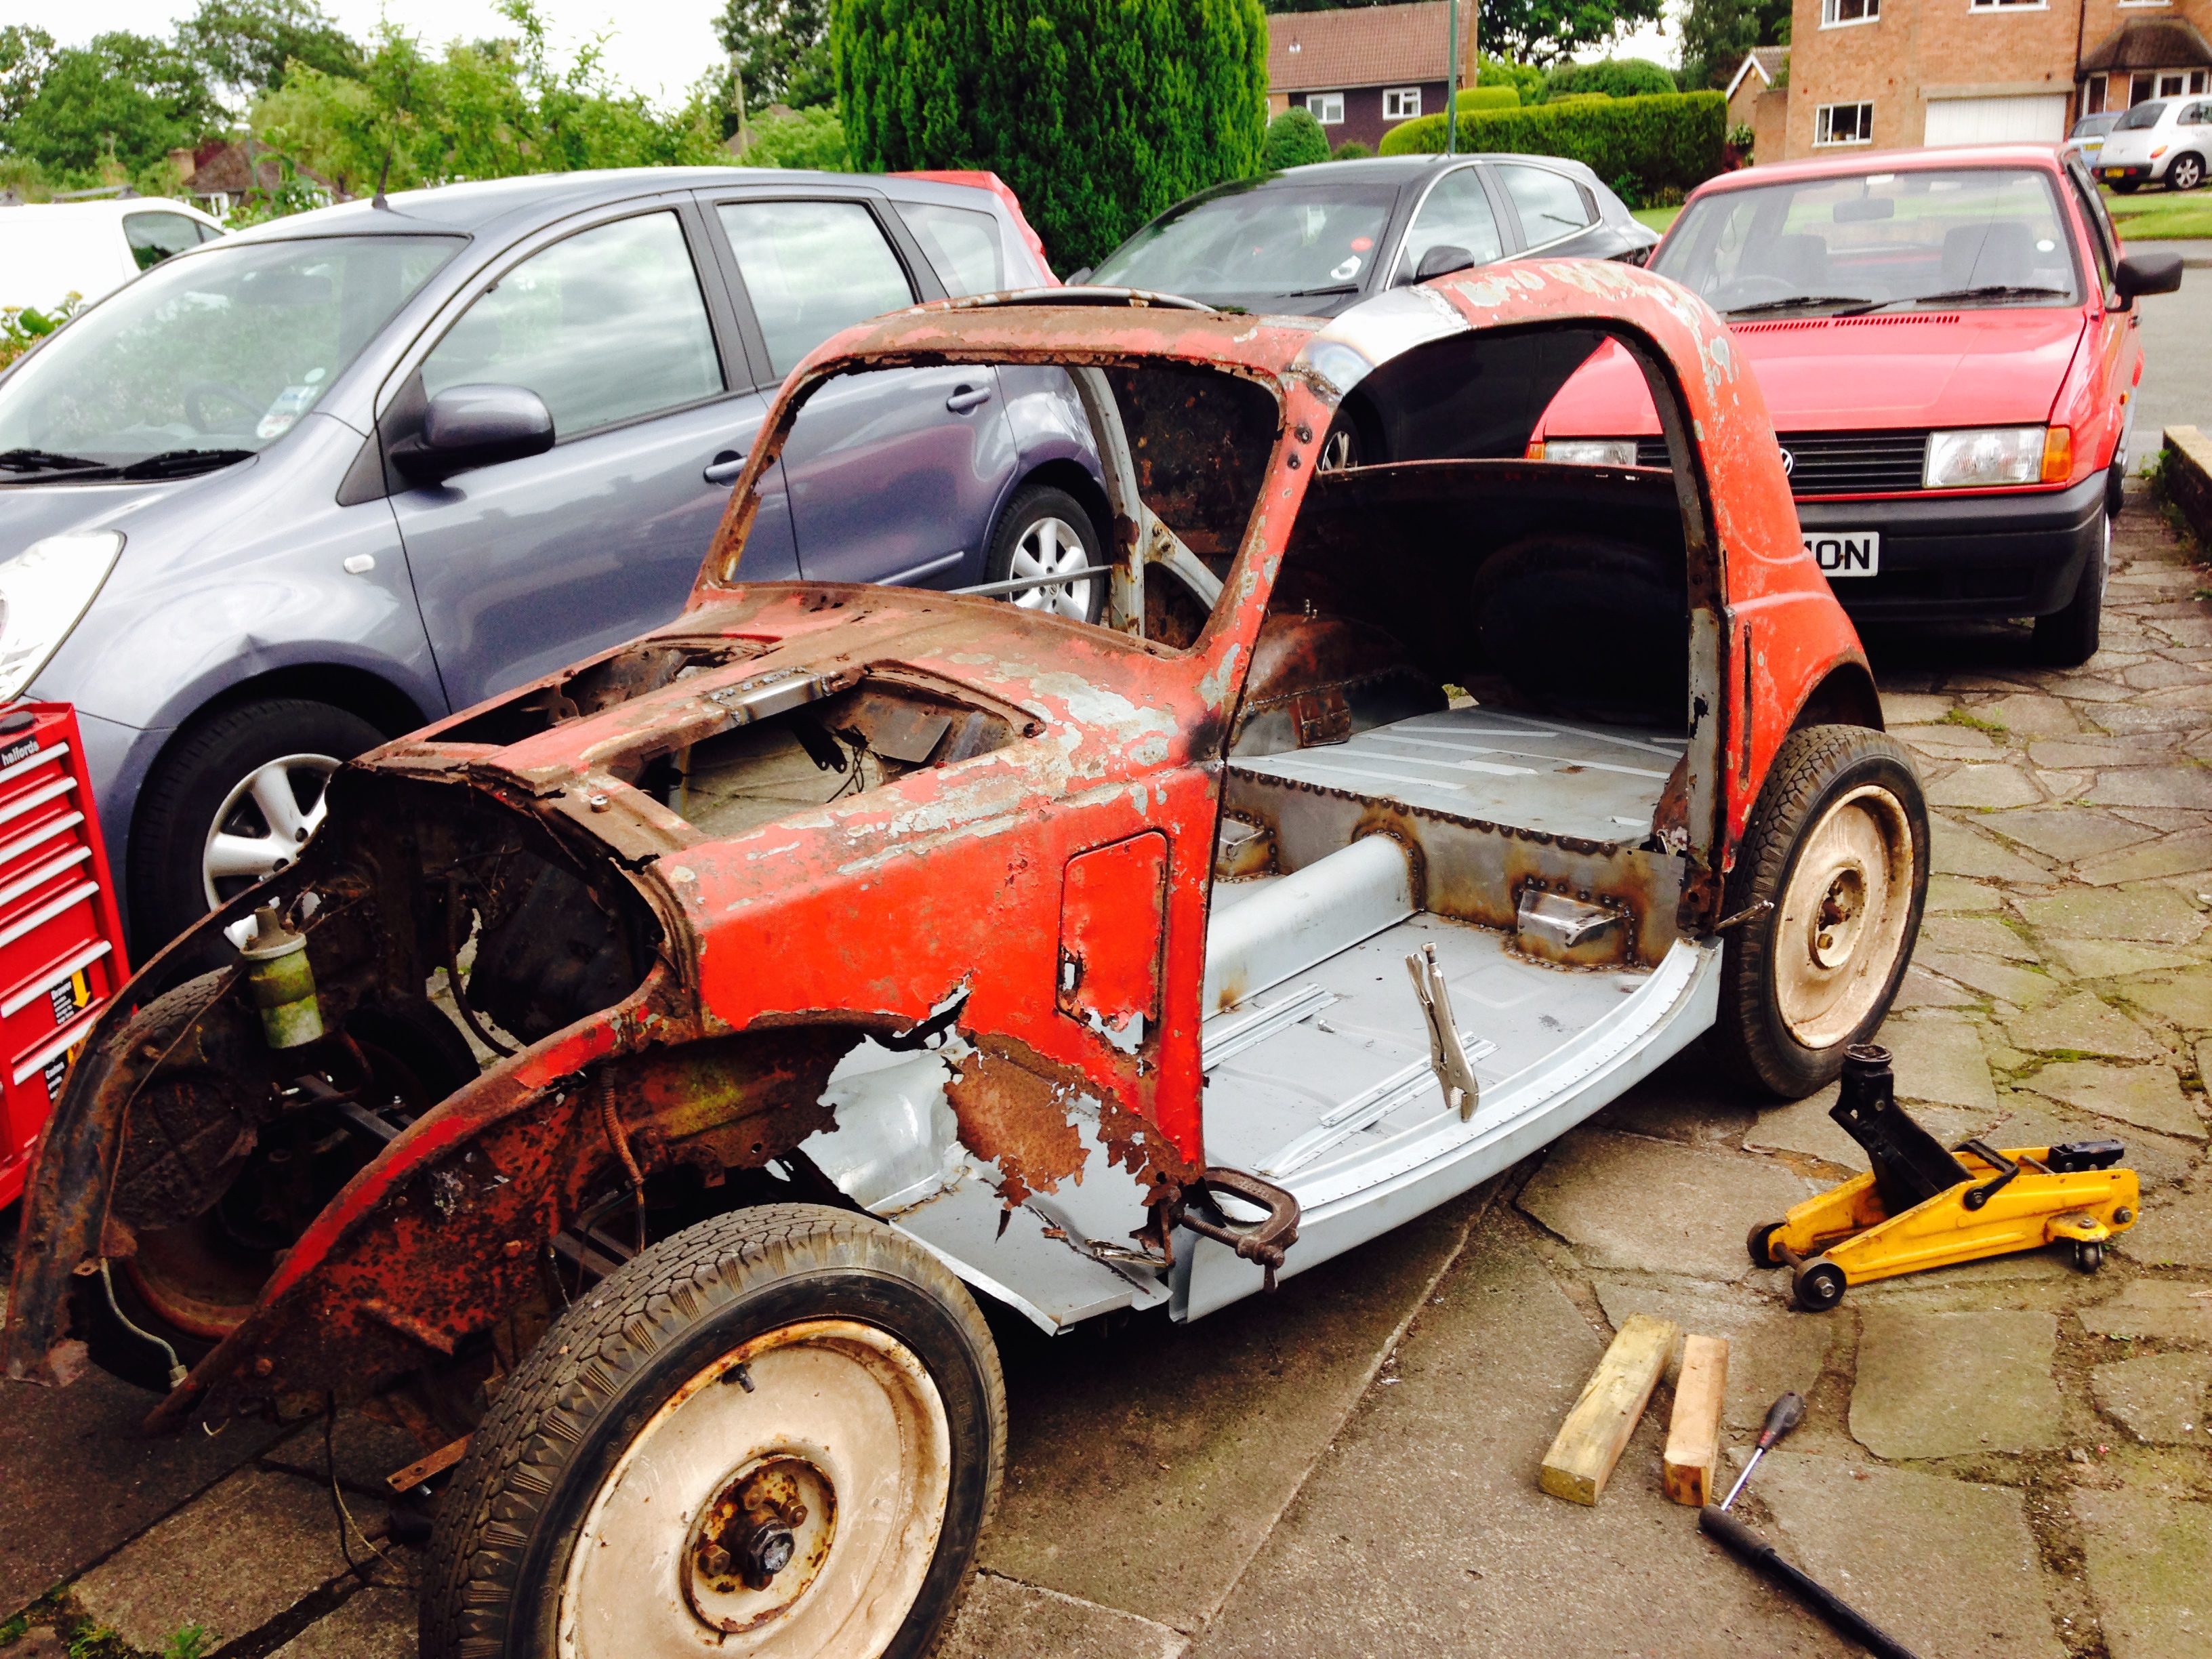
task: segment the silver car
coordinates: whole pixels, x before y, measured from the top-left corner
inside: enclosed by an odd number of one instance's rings
[[[142,952],[295,856],[320,822],[324,779],[352,755],[660,623],[679,611],[775,386],[812,346],[856,321],[920,301],[1053,281],[1010,193],[969,183],[728,169],[550,175],[445,187],[301,215],[180,254],[125,285],[0,377],[0,703],[26,694],[75,703],[106,841]],[[1106,512],[1080,408],[1059,371],[917,368],[856,375],[815,398],[794,430],[747,547],[746,575],[957,586],[1093,567]],[[1103,579],[1084,577],[1019,597],[1089,620],[1103,600]]]
[[[2190,96],[2140,102],[2122,116],[2105,139],[2094,167],[2095,177],[2122,194],[2131,193],[2147,183],[2163,182],[2169,191],[2187,191],[2203,184],[2212,159],[2212,96]]]

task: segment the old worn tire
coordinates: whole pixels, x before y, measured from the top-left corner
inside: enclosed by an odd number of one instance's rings
[[[439,1509],[420,1623],[423,1659],[644,1659],[726,1650],[781,1659],[850,1655],[915,1659],[931,1653],[970,1579],[976,1540],[994,1502],[1004,1462],[1005,1397],[997,1354],[981,1316],[959,1281],[918,1245],[872,1218],[819,1206],[781,1205],[734,1212],[672,1237],[625,1265],[570,1308],[501,1389]],[[763,1591],[712,1588],[700,1518],[747,1480],[784,1468],[811,1502],[796,1554]],[[742,1647],[722,1649],[695,1604],[727,1618],[764,1617]],[[794,1599],[780,1609],[744,1596]]]
[[[1885,1016],[1907,966],[1924,902],[1929,866],[1929,820],[1917,780],[1905,747],[1882,732],[1856,726],[1818,725],[1790,734],[1772,763],[1728,881],[1724,909],[1732,915],[1770,902],[1773,908],[1737,926],[1725,939],[1717,1016],[1709,1045],[1721,1069],[1741,1083],[1784,1098],[1802,1098],[1839,1076],[1846,1048],[1869,1040]],[[1842,906],[1840,916],[1821,920],[1831,904]]]

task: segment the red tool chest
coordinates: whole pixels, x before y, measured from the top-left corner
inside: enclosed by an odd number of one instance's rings
[[[125,983],[127,974],[124,939],[73,709],[64,703],[21,703],[0,714],[0,1206],[21,1195],[31,1151],[61,1091],[67,1066],[98,1012]]]

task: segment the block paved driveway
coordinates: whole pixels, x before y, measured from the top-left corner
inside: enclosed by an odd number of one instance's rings
[[[1012,1421],[1006,1489],[951,1654],[1057,1656],[1836,1655],[1855,1651],[1707,1544],[1659,1489],[1664,1385],[1599,1506],[1581,1509],[1536,1492],[1539,1457],[1618,1322],[1647,1310],[1732,1341],[1727,1419],[1738,1446],[1785,1387],[1811,1401],[1805,1426],[1764,1464],[1744,1506],[1790,1555],[1924,1655],[2179,1659],[2212,1652],[2212,1194],[2204,1078],[2212,1054],[2212,575],[2193,568],[2140,496],[2122,519],[2103,654],[2078,673],[2027,667],[2025,629],[2000,628],[1871,639],[1893,730],[1916,750],[1935,804],[1934,880],[1917,959],[1883,1039],[1897,1052],[1900,1091],[1947,1140],[1979,1133],[1999,1146],[2118,1134],[2146,1183],[2145,1218],[2094,1279],[2041,1252],[1856,1290],[1825,1317],[1786,1310],[1784,1275],[1748,1267],[1745,1229],[1864,1164],[1815,1100],[1761,1109],[1716,1080],[1698,1051],[1503,1180],[1354,1255],[1190,1328],[1144,1322],[1052,1342],[1002,1324]],[[211,1626],[218,1655],[411,1659],[413,1553],[384,1539],[341,1547],[319,1424],[285,1432],[250,1424],[155,1444],[122,1437],[145,1401],[96,1375],[59,1394],[0,1383],[0,1613],[62,1584],[7,1659],[63,1651],[53,1623],[88,1618],[150,1654],[182,1625]],[[346,1419],[331,1441],[340,1487],[356,1522],[380,1534],[380,1476],[413,1455],[390,1431]]]

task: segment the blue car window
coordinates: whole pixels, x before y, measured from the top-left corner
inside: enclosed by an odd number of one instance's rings
[[[544,249],[507,272],[477,301],[429,354],[422,370],[428,397],[460,383],[524,386],[544,398],[561,439],[702,400],[722,391],[725,384],[697,276],[675,214],[663,211],[637,216],[586,230]]]
[[[1006,287],[1004,257],[996,220],[988,212],[933,204],[902,202],[896,204],[898,212],[921,246],[950,294],[956,296],[996,292]]]
[[[1475,168],[1459,167],[1438,181],[1425,200],[1407,234],[1398,275],[1409,280],[1423,255],[1432,246],[1447,246],[1466,248],[1478,264],[1493,261],[1502,256],[1503,245],[1492,204]]]
[[[768,346],[774,374],[783,376],[816,345],[854,323],[914,303],[915,297],[904,271],[868,208],[858,202],[779,201],[720,204],[717,210]]]

